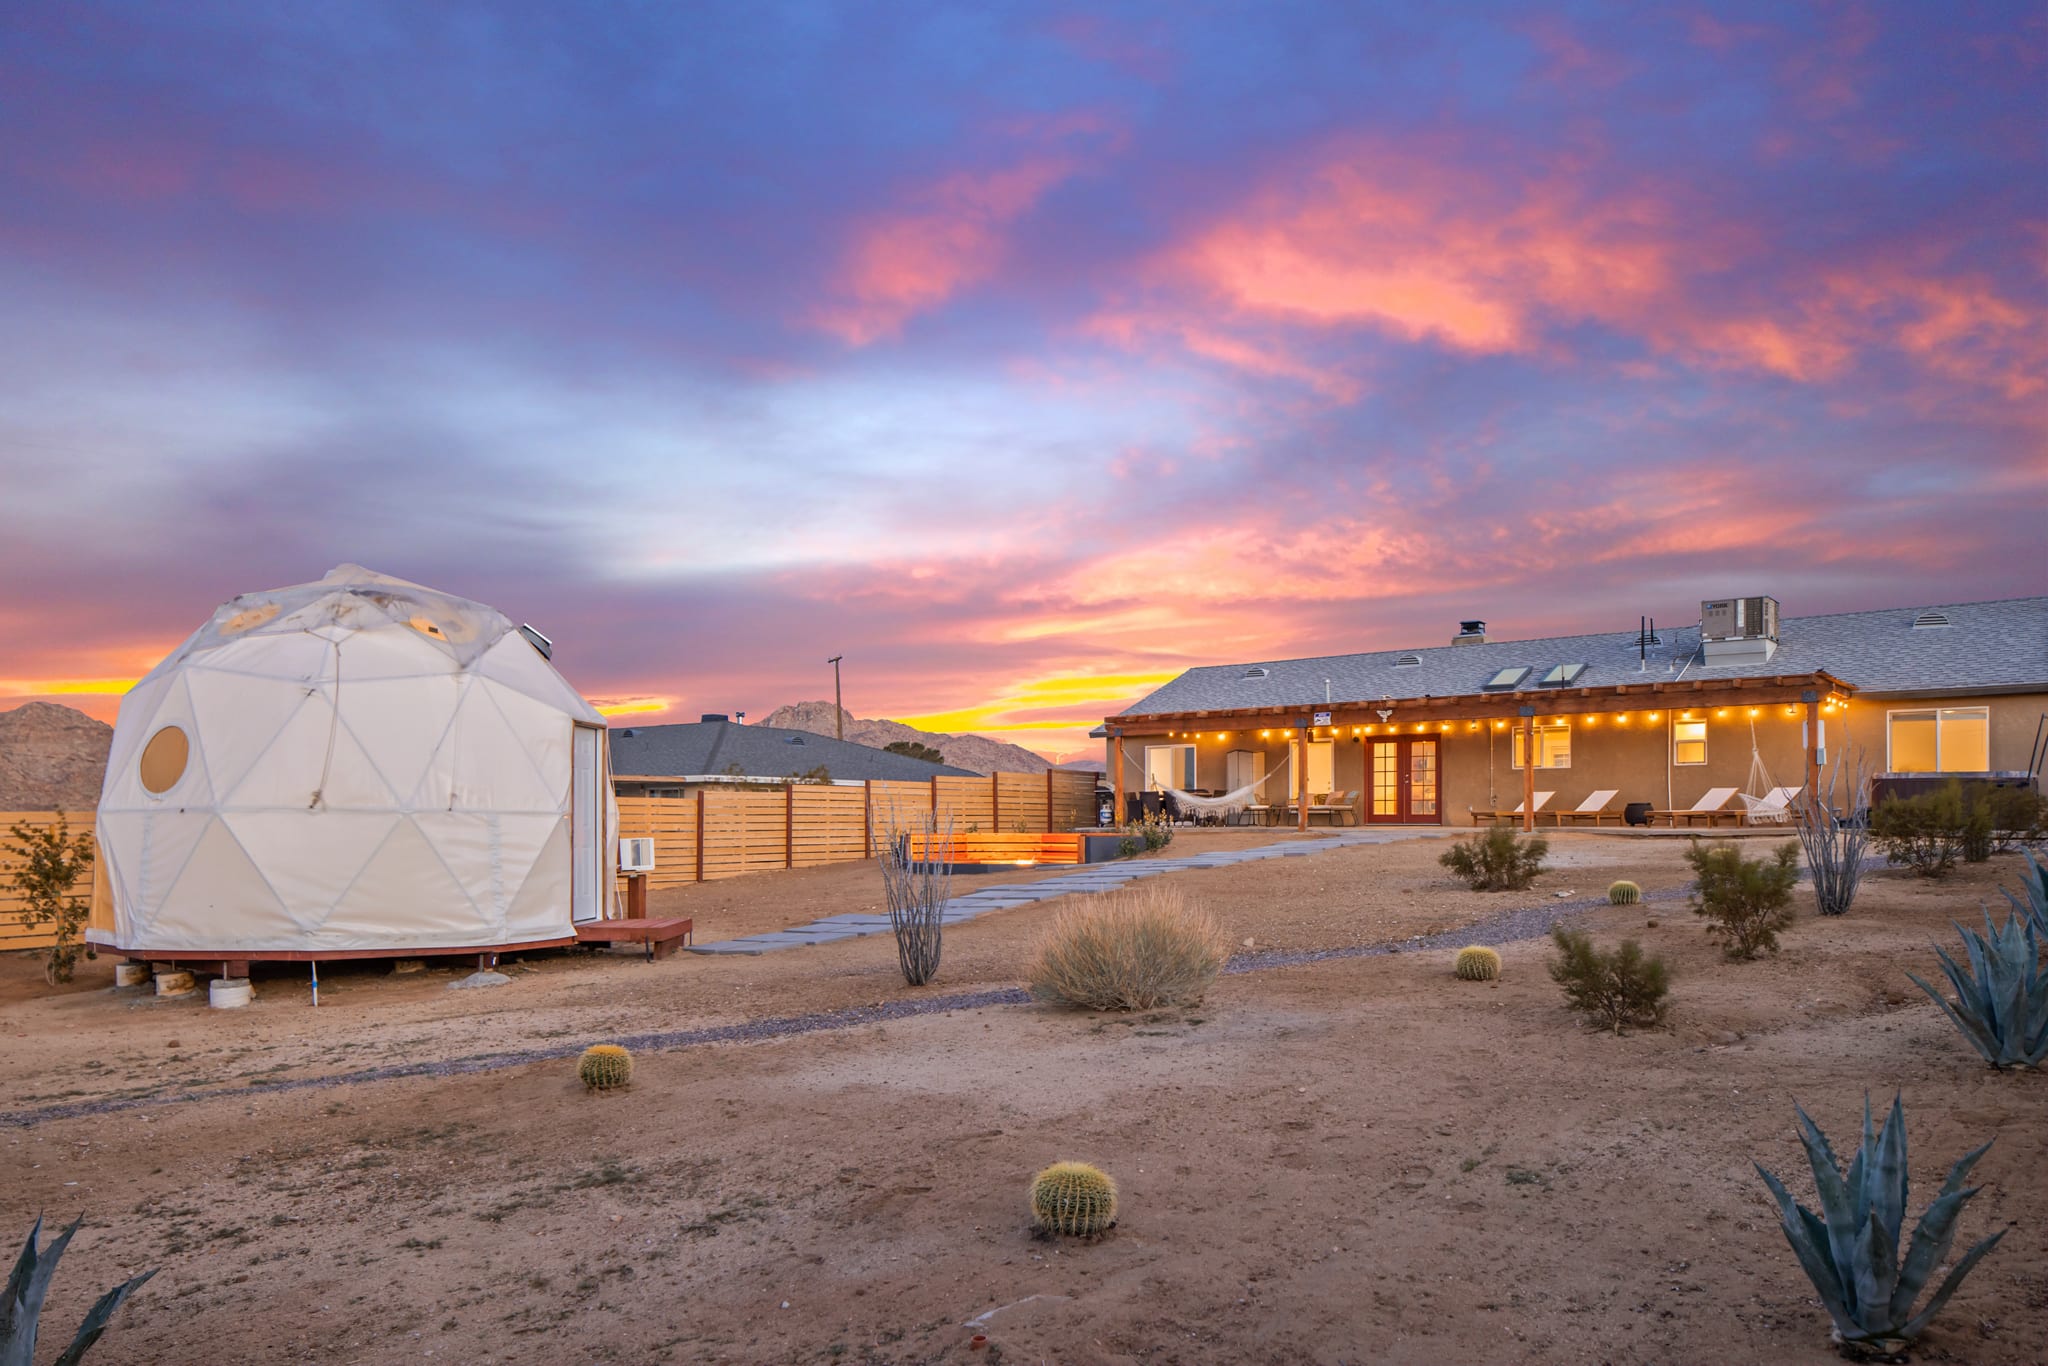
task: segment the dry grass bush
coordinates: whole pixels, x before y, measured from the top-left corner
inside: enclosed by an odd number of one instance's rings
[[[1142,1010],[1199,1002],[1229,956],[1228,942],[1217,922],[1207,913],[1187,906],[1177,888],[1153,884],[1103,894],[1089,903],[1059,913],[1039,946],[1027,978],[1035,997],[1095,1010]]]

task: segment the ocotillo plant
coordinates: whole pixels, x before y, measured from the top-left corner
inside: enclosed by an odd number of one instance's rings
[[[1869,764],[1861,746],[1849,745],[1840,750],[1826,769],[1820,789],[1803,792],[1791,804],[1791,815],[1812,873],[1816,908],[1824,917],[1847,913],[1858,891],[1869,834]]]
[[[949,895],[952,866],[953,825],[949,818],[942,828],[937,815],[927,813],[910,823],[907,832],[903,825],[895,825],[899,833],[883,848],[881,860],[886,898],[904,980],[911,986],[922,986],[934,978],[940,963],[942,944],[941,917]]]

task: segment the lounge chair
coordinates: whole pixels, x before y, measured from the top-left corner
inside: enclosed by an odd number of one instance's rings
[[[1322,801],[1312,802],[1309,808],[1310,820],[1319,814],[1330,815],[1333,824],[1343,824],[1347,816],[1355,824],[1357,812],[1356,804],[1359,794],[1355,791],[1340,791],[1328,795]]]
[[[1804,788],[1804,784],[1790,787],[1774,787],[1763,798],[1752,798],[1742,793],[1746,823],[1753,825],[1786,824],[1790,819],[1792,805]]]
[[[1624,814],[1620,812],[1611,812],[1607,810],[1618,794],[1618,790],[1611,789],[1595,791],[1583,800],[1577,808],[1551,813],[1559,826],[1583,820],[1597,827],[1603,819],[1611,818],[1620,823]]]
[[[1518,802],[1511,811],[1471,809],[1475,824],[1482,822],[1497,822],[1504,819],[1519,818],[1523,815],[1523,803]],[[1534,795],[1534,812],[1540,814],[1547,803],[1554,795],[1554,791],[1537,791]]]
[[[1736,795],[1736,789],[1731,787],[1711,789],[1701,796],[1693,807],[1681,810],[1652,811],[1652,818],[1663,818],[1674,827],[1683,819],[1688,826],[1702,819],[1709,827],[1717,824],[1721,816],[1727,815],[1739,822],[1743,813],[1723,810],[1728,801]]]

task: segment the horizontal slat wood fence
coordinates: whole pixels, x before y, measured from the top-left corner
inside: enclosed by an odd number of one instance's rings
[[[926,782],[872,781],[857,787],[792,783],[776,789],[744,791],[704,790],[681,797],[619,797],[621,838],[650,837],[655,841],[655,865],[647,884],[654,889],[733,877],[770,869],[804,867],[863,859],[896,834],[935,814],[943,827],[949,820],[956,831],[1035,833],[1073,829],[1093,821],[1094,774],[1053,770],[1045,774],[1000,773],[987,777],[937,777]]]
[[[22,861],[7,851],[17,843],[11,831],[17,822],[39,828],[54,824],[56,815],[49,811],[0,812],[0,951],[47,946],[54,940],[48,927],[32,927],[23,922],[24,899],[12,886],[13,876]],[[66,820],[70,834],[89,833],[94,829],[92,815],[67,813]],[[89,899],[92,890],[89,872],[80,878],[74,894]]]
[[[893,835],[932,814],[959,833],[1039,833],[1069,830],[1093,823],[1095,774],[1055,770],[1045,774],[1000,773],[987,777],[938,777],[925,782],[872,781],[857,787],[795,783],[776,788],[736,791],[703,791],[678,798],[619,797],[620,837],[653,837],[656,853],[651,889],[721,879],[774,869],[817,866],[866,858]],[[50,933],[23,924],[21,898],[8,885],[17,860],[0,850],[0,950],[46,946]],[[54,820],[54,812],[0,813],[0,847],[13,842],[7,833],[16,821],[45,826]],[[91,831],[90,814],[69,816],[72,831]],[[90,896],[90,883],[82,878],[78,894]]]

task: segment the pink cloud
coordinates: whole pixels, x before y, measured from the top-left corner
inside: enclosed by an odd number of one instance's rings
[[[994,172],[954,174],[913,194],[906,208],[869,219],[854,232],[831,289],[836,298],[813,311],[811,323],[857,347],[898,334],[907,319],[935,308],[960,291],[991,276],[1002,260],[1006,229],[1076,169],[1071,158],[1039,155]]]

